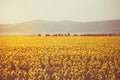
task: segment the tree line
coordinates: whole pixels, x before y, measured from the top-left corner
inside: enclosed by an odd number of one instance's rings
[[[45,36],[120,36],[120,32],[119,34],[113,33],[105,33],[93,34],[89,34],[91,33],[87,34],[73,34],[67,33],[63,34],[59,33],[60,34],[45,34]],[[39,36],[43,36],[40,34],[36,35]]]

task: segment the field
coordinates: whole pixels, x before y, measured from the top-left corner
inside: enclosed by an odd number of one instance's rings
[[[51,36],[47,37],[43,36],[40,37],[36,36],[1,36],[0,39],[0,80],[120,80],[120,37],[108,36],[97,37],[78,36],[80,37],[70,36],[63,36],[59,37],[55,36]]]

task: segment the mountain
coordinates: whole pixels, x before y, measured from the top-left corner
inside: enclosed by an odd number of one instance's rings
[[[120,20],[116,20],[100,21],[87,22],[83,22],[67,21],[52,21],[40,20],[36,20],[34,21],[30,21],[22,23],[12,24],[0,24],[0,34],[3,35],[22,35],[33,34],[31,35],[36,34],[40,34],[38,33],[42,34],[51,33],[49,34],[60,33],[72,33],[70,34],[75,33],[120,33]]]

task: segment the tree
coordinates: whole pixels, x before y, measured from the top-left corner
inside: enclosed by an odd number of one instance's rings
[[[41,34],[38,34],[38,36],[41,36]]]
[[[50,34],[46,34],[45,36],[50,36]]]

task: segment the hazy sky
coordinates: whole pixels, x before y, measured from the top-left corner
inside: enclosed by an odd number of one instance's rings
[[[26,21],[39,19],[50,20],[65,20],[82,21],[90,21],[103,20],[116,19],[120,19],[120,0],[0,0],[0,23],[15,23],[22,22]]]

